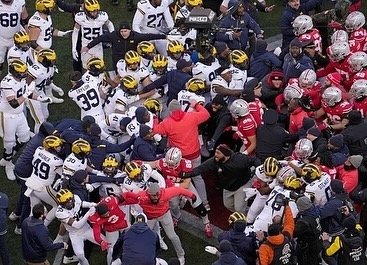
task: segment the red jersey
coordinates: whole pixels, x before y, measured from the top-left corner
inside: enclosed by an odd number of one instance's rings
[[[331,177],[331,181],[332,180],[336,178],[336,174],[337,172],[335,167],[331,168],[327,167],[323,165],[317,165],[320,167],[321,171],[326,173]]]
[[[361,43],[356,41],[357,40],[350,40],[348,41],[350,50],[351,54],[352,53],[359,51],[362,51],[363,47],[361,47]]]
[[[304,95],[306,95],[310,97],[311,102],[310,102],[313,107],[317,109],[321,108],[321,85],[322,84],[318,81],[317,80],[311,89],[307,89],[303,88],[299,85],[299,79],[297,78],[291,78],[288,82],[289,85],[294,84],[301,88],[303,96]]]
[[[264,112],[263,108],[262,107],[262,103],[260,99],[256,98],[255,97],[255,101],[251,102],[248,102],[249,108],[249,110],[251,114],[255,120],[258,125],[262,124],[262,116]]]
[[[359,46],[359,50],[357,51],[366,51],[367,49],[367,33],[366,29],[362,28],[359,29],[351,33],[350,34],[349,39],[351,42],[355,42],[355,46]]]
[[[314,28],[311,28],[313,29],[309,30],[305,33],[298,37],[301,42],[312,40],[314,44],[316,47],[316,51],[321,53],[322,51],[322,39],[320,34],[318,30]]]
[[[123,211],[119,207],[119,199],[114,196],[109,196],[102,199],[99,203],[106,204],[110,212],[108,217],[102,217],[96,212],[87,219],[92,223],[93,227],[93,232],[95,240],[99,243],[102,241],[101,234],[101,228],[107,232],[111,232],[126,228],[128,225],[125,219],[125,215]]]
[[[193,169],[192,161],[182,158],[179,165],[176,169],[169,168],[166,162],[165,158],[162,158],[158,160],[157,168],[165,179],[169,179],[174,183],[182,183],[182,179],[178,175],[182,172],[191,172]]]
[[[250,114],[240,119],[238,119],[237,123],[238,131],[236,132],[241,139],[245,147],[244,151],[245,150],[250,146],[250,141],[248,140],[248,136],[249,137],[256,135],[256,129],[258,125],[254,117]]]
[[[353,84],[354,82],[355,81],[361,79],[367,79],[367,70],[362,70],[358,72],[353,76]]]
[[[357,110],[361,112],[362,118],[363,118],[367,117],[367,97],[364,97],[364,98],[357,100],[357,98],[354,102],[353,107],[354,110]]]
[[[352,109],[352,105],[348,102],[347,101],[343,101],[335,106],[331,107],[327,105],[323,100],[322,103],[322,107],[327,115],[331,122],[336,123],[342,122],[341,121],[343,116],[344,116],[349,113]]]
[[[125,199],[123,204],[127,205],[132,204],[139,204],[142,208],[148,219],[151,220],[163,216],[169,209],[169,200],[174,197],[182,195],[188,197],[192,199],[196,198],[194,194],[190,191],[186,189],[179,187],[164,188],[166,189],[161,188],[160,192],[160,196],[159,200],[157,204],[153,204],[151,200],[147,190],[136,193],[130,192],[125,192],[121,194]]]

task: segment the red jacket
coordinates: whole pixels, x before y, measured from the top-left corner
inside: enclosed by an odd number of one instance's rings
[[[344,188],[347,192],[348,194],[355,189],[358,184],[358,170],[356,169],[350,170],[346,170],[344,169],[344,165],[341,165],[336,168],[337,172],[337,178],[341,180],[343,183]]]
[[[104,198],[99,202],[106,204],[110,212],[108,217],[102,217],[96,212],[87,219],[92,223],[93,227],[93,232],[95,240],[99,243],[102,241],[101,234],[101,228],[107,232],[111,232],[119,230],[128,227],[127,223],[125,219],[125,214],[119,207],[119,199],[114,196],[109,196]]]
[[[157,119],[154,120],[153,133],[156,134],[167,135],[170,148],[171,147],[177,147],[181,149],[183,157],[187,159],[192,160],[200,156],[200,149],[198,126],[210,118],[210,114],[204,107],[199,104],[195,104],[195,112],[184,112],[181,110],[177,110],[171,113],[171,115],[163,120],[160,124]]]
[[[196,197],[195,194],[188,190],[180,187],[170,187],[172,188],[161,189],[160,196],[158,204],[153,204],[150,199],[150,197],[147,190],[136,193],[130,192],[125,192],[121,194],[125,199],[124,204],[139,204],[142,208],[144,212],[149,220],[161,217],[169,210],[169,200],[174,197],[181,195],[194,199]]]
[[[303,125],[303,119],[308,116],[307,112],[306,112],[301,108],[303,107],[299,107],[293,111],[290,116],[289,128],[289,132],[292,134],[293,133],[297,133]]]

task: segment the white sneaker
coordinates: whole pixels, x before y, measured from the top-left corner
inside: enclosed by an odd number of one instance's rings
[[[50,97],[52,101],[52,103],[59,104],[63,103],[64,101],[64,99],[57,98],[53,96],[50,96]]]
[[[162,238],[161,240],[160,238],[160,246],[162,250],[168,250],[168,246],[167,245]]]
[[[5,167],[5,170],[8,180],[12,180],[12,181],[16,179],[14,172],[14,167],[15,167],[13,163],[10,164]]]
[[[10,161],[8,161],[3,158],[0,160],[0,166],[4,166],[4,167],[8,165]]]
[[[182,257],[178,257],[178,259],[180,263],[180,265],[185,265],[185,257],[184,256]]]
[[[11,213],[8,218],[12,221],[17,221],[21,216],[16,215],[16,213],[12,212]]]
[[[78,256],[73,255],[75,256],[69,257],[64,256],[63,259],[63,264],[67,264],[74,263],[79,261],[77,257]]]
[[[14,233],[18,235],[21,235],[22,233],[22,229],[17,227],[17,225],[14,230]]]

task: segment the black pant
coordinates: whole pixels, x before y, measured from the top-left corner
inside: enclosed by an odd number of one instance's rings
[[[0,236],[0,257],[3,265],[8,265],[10,264],[9,257],[7,242],[6,238],[7,234],[5,234]]]
[[[30,216],[31,209],[30,202],[30,198],[24,195],[25,191],[27,190],[27,186],[25,185],[25,181],[17,177],[16,179],[18,184],[20,187],[20,193],[18,197],[17,204],[15,212],[16,215],[20,215],[21,216],[18,224],[17,225],[18,228],[21,228],[21,223],[22,225],[23,220]]]

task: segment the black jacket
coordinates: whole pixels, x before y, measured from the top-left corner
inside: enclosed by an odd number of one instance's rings
[[[363,122],[359,124],[355,125],[351,125],[342,131],[342,133],[344,137],[344,143],[348,146],[350,155],[360,155],[364,156],[367,155],[367,123]]]
[[[206,110],[210,113],[210,117],[202,126],[203,132],[208,138],[213,140],[218,141],[218,140],[222,134],[225,128],[230,125],[232,121],[232,117],[227,106],[228,105],[223,106],[219,111],[215,112],[212,111],[211,103],[207,103],[209,104],[205,105]]]
[[[167,37],[162,34],[144,34],[133,31],[131,31],[129,37],[125,39],[122,37],[118,29],[109,33],[104,34],[99,36],[90,42],[87,46],[89,49],[102,42],[107,42],[112,44],[112,59],[113,67],[116,68],[116,65],[119,60],[124,58],[126,52],[130,50],[136,50],[139,42],[144,41],[148,41],[158,39],[164,39]]]

